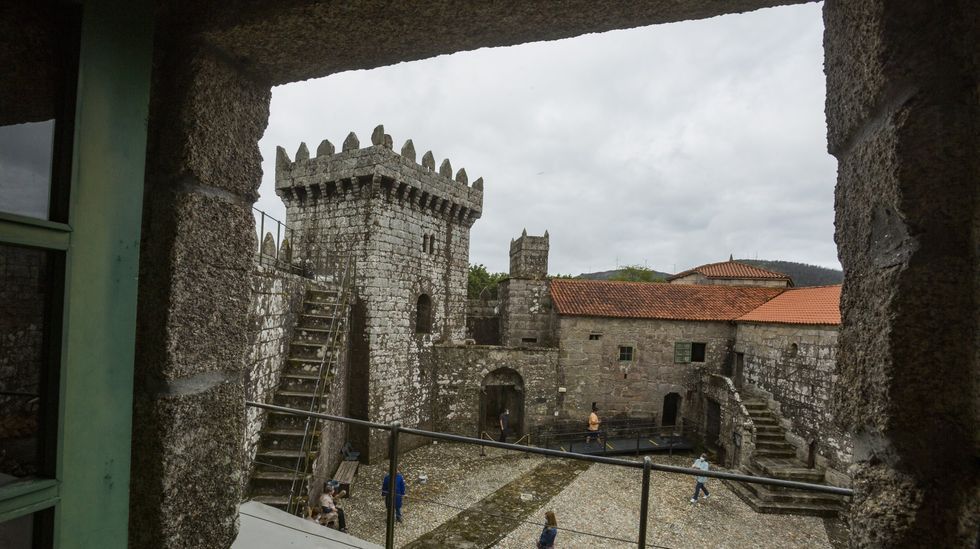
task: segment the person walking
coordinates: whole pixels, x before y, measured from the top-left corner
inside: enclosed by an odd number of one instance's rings
[[[499,441],[503,443],[506,442],[507,433],[509,426],[509,409],[505,407],[503,411],[499,417],[499,424],[501,432],[500,434]]]
[[[709,493],[705,485],[707,481],[707,477],[703,476],[697,476],[696,479],[694,494],[690,501],[693,504],[698,502],[699,492],[703,491],[705,500],[709,498]],[[702,453],[698,459],[693,462],[692,467],[704,471],[709,471],[709,463],[706,457],[706,454]]]
[[[553,549],[558,530],[557,529],[557,522],[555,514],[552,510],[545,513],[546,523],[537,543],[537,549]]]
[[[395,483],[395,495],[394,499],[395,511],[395,517],[397,522],[402,522],[402,506],[403,498],[406,493],[406,485],[400,467],[396,470]],[[386,474],[382,483],[382,495],[385,500],[386,509],[389,509],[392,503],[392,499],[389,495],[389,485],[390,475]]]
[[[590,444],[594,441],[598,441],[599,437],[600,420],[597,414],[597,407],[594,403],[588,419],[588,433],[586,437],[586,443]]]

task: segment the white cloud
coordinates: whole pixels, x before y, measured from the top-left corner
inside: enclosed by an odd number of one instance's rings
[[[455,168],[466,167],[471,181],[482,175],[486,179],[484,213],[472,230],[471,262],[506,271],[508,242],[526,227],[531,235],[551,231],[551,272],[575,273],[637,263],[668,271],[735,256],[793,260],[839,268],[833,237],[833,189],[837,164],[826,152],[820,5],[806,5],[503,48],[484,49],[366,71],[356,71],[275,88],[269,126],[261,143],[265,173],[258,206],[282,218],[283,209],[273,190],[275,145],[282,145],[292,153],[303,140],[313,149],[325,137],[338,145],[354,129],[365,144],[375,124],[383,123],[398,147],[412,137],[419,155],[432,148],[437,164],[448,156]]]

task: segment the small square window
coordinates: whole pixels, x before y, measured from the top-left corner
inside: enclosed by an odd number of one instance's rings
[[[705,362],[706,348],[706,344],[695,342],[691,344],[691,362],[698,362],[702,363]]]
[[[619,361],[632,361],[634,356],[634,348],[631,346],[619,346]]]
[[[596,341],[601,340],[602,334],[593,333],[589,335],[589,340],[592,341]]]
[[[537,343],[537,338],[524,337],[523,339],[522,337],[522,343]]]

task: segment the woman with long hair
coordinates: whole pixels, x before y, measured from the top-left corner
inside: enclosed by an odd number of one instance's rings
[[[557,535],[557,522],[555,514],[552,510],[545,513],[546,523],[537,544],[537,549],[552,549]]]

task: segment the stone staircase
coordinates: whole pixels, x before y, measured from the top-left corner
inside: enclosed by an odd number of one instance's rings
[[[764,399],[742,401],[756,427],[756,447],[749,464],[745,467],[747,474],[818,484],[825,484],[824,472],[820,469],[807,467],[805,463],[797,458],[795,448],[786,439],[786,433],[780,422],[780,417],[770,408]],[[836,517],[841,509],[844,500],[840,496],[772,486],[726,481],[729,488],[756,511],[761,513],[805,515],[825,517]]]
[[[348,307],[343,293],[337,290],[309,289],[289,347],[289,356],[271,404],[290,408],[320,412],[324,409],[336,370],[341,348],[346,341]],[[295,503],[306,496],[305,492],[312,462],[319,448],[319,425],[300,416],[268,410],[260,437],[248,490],[250,499],[288,511],[291,494]],[[321,367],[323,379],[318,396],[318,381],[321,376]]]

